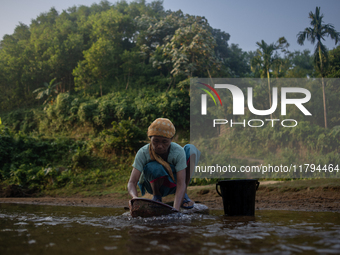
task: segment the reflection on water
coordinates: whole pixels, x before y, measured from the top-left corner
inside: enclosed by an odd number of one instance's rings
[[[0,204],[0,254],[59,254],[63,253],[72,254],[148,254],[152,253],[159,254],[271,254],[275,253],[284,254],[340,254],[340,213],[335,213],[276,211],[256,211],[256,217],[229,217],[223,216],[223,211],[210,211],[210,215],[193,215],[175,214],[162,217],[146,218],[131,218],[123,209],[109,208],[93,208]]]

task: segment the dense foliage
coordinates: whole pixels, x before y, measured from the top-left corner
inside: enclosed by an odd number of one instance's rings
[[[55,87],[58,93],[65,92],[83,91],[87,94],[103,95],[123,88],[132,89],[143,87],[151,87],[161,89],[175,87],[178,82],[191,76],[228,76],[234,73],[244,75],[249,71],[244,63],[236,63],[243,60],[243,52],[235,46],[230,48],[227,42],[230,36],[226,33],[212,28],[204,17],[195,16],[184,14],[180,11],[174,12],[163,10],[162,2],[158,1],[148,4],[143,1],[128,3],[122,1],[112,5],[108,1],[103,1],[99,4],[94,4],[90,7],[84,6],[72,7],[59,13],[53,8],[48,12],[40,14],[29,26],[21,23],[16,28],[12,35],[5,35],[0,44],[0,109],[3,111],[30,106],[38,103],[32,92],[54,79],[60,84]],[[240,55],[232,59],[231,55]]]
[[[269,109],[270,97],[268,89],[275,85],[276,78],[315,78],[319,77],[340,78],[340,46],[328,52],[328,65],[321,71],[315,67],[314,57],[309,50],[290,52],[288,42],[282,37],[275,43],[257,42],[258,48],[257,52],[245,52],[236,45],[228,43],[230,36],[227,32],[212,28],[206,18],[187,14],[180,11],[164,11],[162,1],[147,2],[142,1],[128,3],[123,1],[112,4],[106,1],[90,6],[71,7],[59,13],[53,8],[33,19],[30,25],[19,24],[12,35],[5,35],[0,42],[0,116],[4,125],[0,123],[0,177],[3,183],[20,185],[25,188],[41,190],[65,187],[75,188],[95,184],[111,185],[118,184],[119,189],[124,189],[129,175],[134,152],[147,140],[146,131],[149,124],[157,117],[167,117],[173,121],[177,129],[177,142],[188,141],[190,124],[189,95],[190,78],[234,77],[268,78],[268,86],[254,86],[254,98],[258,108]],[[334,162],[339,160],[340,89],[332,83],[326,83],[325,90],[329,130],[324,130],[322,89],[321,85],[313,84],[308,87],[314,97],[307,107],[313,112],[313,120],[307,118],[293,131],[266,128],[246,130],[237,129],[227,132],[226,149],[233,148],[244,154],[264,158],[269,162],[291,162],[315,157],[319,162]],[[299,148],[300,153],[292,153],[289,148]],[[296,113],[293,109],[287,118],[294,118]],[[280,144],[273,142],[279,137]],[[193,180],[199,183],[207,181]]]
[[[71,188],[82,187],[92,184],[102,184],[106,186],[111,186],[115,185],[118,190],[125,189],[125,184],[129,174],[132,161],[131,153],[135,153],[137,149],[143,145],[142,139],[145,137],[145,133],[133,124],[133,120],[127,120],[116,124],[114,121],[112,127],[100,132],[97,138],[89,141],[81,141],[68,138],[52,138],[34,137],[20,133],[15,133],[3,125],[0,125],[0,180],[6,185],[17,185],[27,191],[34,192],[65,187]]]

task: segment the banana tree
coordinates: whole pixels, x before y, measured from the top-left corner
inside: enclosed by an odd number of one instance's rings
[[[44,87],[39,88],[33,91],[33,93],[38,93],[36,97],[36,99],[40,100],[41,99],[46,96],[47,96],[46,100],[44,101],[43,105],[48,104],[46,103],[51,102],[54,97],[52,93],[56,94],[59,92],[54,88],[60,84],[60,82],[56,83],[54,83],[56,79],[56,77],[49,82],[50,83],[44,82]]]

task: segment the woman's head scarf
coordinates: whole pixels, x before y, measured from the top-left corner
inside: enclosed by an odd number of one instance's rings
[[[174,126],[170,120],[165,118],[158,118],[149,126],[147,135],[150,137],[155,136],[159,136],[171,139],[174,137],[176,131]],[[153,149],[151,143],[149,146],[149,152],[151,160],[155,160],[163,166],[164,166],[172,180],[175,182],[174,176],[172,172],[172,170],[169,164],[169,163],[164,160],[157,154],[155,152]]]
[[[170,120],[166,118],[158,118],[149,126],[148,131],[148,137],[155,136],[161,136],[167,138],[173,138],[175,134],[176,130],[174,126]]]

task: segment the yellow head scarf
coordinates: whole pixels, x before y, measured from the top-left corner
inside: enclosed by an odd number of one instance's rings
[[[148,131],[148,137],[155,136],[159,136],[167,138],[171,138],[170,139],[174,137],[176,131],[174,126],[170,120],[165,118],[158,118],[149,126]],[[157,155],[153,149],[151,143],[149,146],[149,151],[151,160],[155,160],[163,166],[164,166],[170,176],[175,183],[175,181],[171,167],[170,167],[169,163],[164,160],[158,155]]]
[[[165,118],[158,118],[149,126],[148,131],[148,136],[160,136],[168,138],[173,138],[175,134],[176,131],[174,126],[170,120]]]

